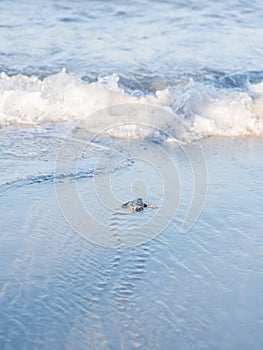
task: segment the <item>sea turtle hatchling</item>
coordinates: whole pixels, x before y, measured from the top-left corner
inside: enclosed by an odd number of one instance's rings
[[[128,208],[132,211],[135,212],[144,210],[144,208],[155,208],[157,207],[153,204],[150,204],[148,205],[142,201],[142,198],[138,198],[134,200],[132,200],[127,202],[122,205],[122,208]]]

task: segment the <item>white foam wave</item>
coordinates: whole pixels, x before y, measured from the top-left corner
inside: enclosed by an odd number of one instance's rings
[[[81,125],[95,132],[107,117],[103,112],[101,118],[88,119],[94,112],[113,105],[139,103],[153,105],[159,107],[159,112],[141,116],[140,123],[149,125],[153,124],[164,132],[170,133],[177,138],[189,140],[213,135],[224,136],[263,135],[263,83],[248,86],[246,91],[242,91],[227,89],[217,89],[212,85],[208,86],[191,80],[156,92],[155,95],[128,94],[118,86],[118,76],[114,75],[100,79],[96,82],[88,84],[62,70],[60,73],[48,77],[42,80],[34,76],[30,77],[22,75],[8,76],[2,72],[0,76],[0,124],[29,124],[58,123],[71,120],[84,121]],[[135,138],[148,136],[149,130],[137,124],[138,120],[134,120],[133,124],[119,126],[107,131],[111,136]],[[117,123],[120,116],[116,115],[112,122]],[[162,113],[166,110],[170,113]],[[133,121],[132,116],[129,122]]]

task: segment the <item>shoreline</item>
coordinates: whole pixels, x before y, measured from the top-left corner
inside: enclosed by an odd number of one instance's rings
[[[177,145],[165,145],[173,156],[181,176],[181,197],[175,217],[163,232],[133,247],[108,247],[91,242],[72,230],[59,210],[53,183],[49,181],[22,186],[0,189],[1,245],[0,295],[2,314],[0,321],[0,342],[2,349],[22,343],[26,347],[75,348],[79,345],[100,349],[102,338],[110,349],[121,343],[127,348],[134,346],[136,337],[140,337],[142,344],[152,348],[161,344],[167,348],[189,348],[189,344],[198,344],[204,348],[236,348],[243,346],[259,350],[263,340],[261,329],[263,317],[263,308],[261,294],[263,262],[263,244],[261,235],[263,224],[261,201],[263,195],[262,174],[262,139],[231,140],[208,139],[200,142],[206,156],[208,175],[208,189],[205,204],[200,216],[190,230],[185,234],[179,233],[192,196],[191,168]],[[147,219],[151,223],[153,211],[109,217],[92,201],[93,207],[88,207],[98,220],[109,222],[107,234],[122,237],[123,229]],[[121,193],[122,184],[133,167],[139,178],[150,171],[142,162],[123,167],[114,173],[112,180],[112,190]],[[90,191],[93,181],[93,177],[80,179],[78,186],[84,202],[88,206],[93,195]],[[89,224],[90,239],[97,234]],[[147,143],[148,151],[153,151],[157,145]],[[161,191],[161,186],[152,186],[158,195]],[[137,188],[146,190],[141,183],[137,183]],[[157,332],[165,326],[165,333]],[[97,189],[102,189],[100,180]]]

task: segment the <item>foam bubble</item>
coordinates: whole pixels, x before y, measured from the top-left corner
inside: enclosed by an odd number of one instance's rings
[[[140,138],[149,136],[149,128],[144,128],[137,123],[148,125],[158,125],[162,132],[173,135],[182,140],[190,140],[213,135],[226,136],[263,135],[263,83],[248,85],[247,90],[243,91],[216,88],[212,85],[202,84],[190,80],[186,83],[181,84],[161,90],[156,91],[154,95],[145,95],[136,91],[130,94],[124,91],[118,84],[119,78],[116,74],[109,76],[104,75],[98,77],[98,81],[90,84],[83,82],[80,78],[70,75],[63,69],[60,73],[49,76],[42,80],[35,76],[28,77],[20,74],[13,76],[1,73],[0,78],[0,124],[29,124],[58,123],[72,120],[81,121],[80,127],[86,128],[91,132],[96,132],[97,127],[103,125],[104,118],[111,118],[114,125],[126,121],[117,115],[111,115],[110,109],[106,114],[102,113],[100,118],[92,119],[93,113],[104,108],[119,104],[127,104],[138,103],[154,105],[161,108],[158,113],[141,115],[139,120],[133,120],[132,112],[126,125],[119,125],[106,132],[113,137]],[[158,136],[162,137],[161,131]]]

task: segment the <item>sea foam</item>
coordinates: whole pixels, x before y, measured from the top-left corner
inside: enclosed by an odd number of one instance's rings
[[[159,130],[155,136],[161,137],[162,132],[172,135],[181,140],[191,140],[209,136],[226,136],[263,135],[263,83],[253,84],[248,84],[246,89],[236,89],[218,88],[211,84],[200,83],[190,79],[187,82],[183,81],[174,86],[169,86],[163,90],[158,90],[151,94],[146,94],[129,93],[120,87],[118,82],[119,78],[116,74],[102,78],[98,78],[97,82],[87,83],[76,77],[69,74],[63,69],[60,73],[48,76],[42,80],[35,76],[15,75],[11,77],[1,72],[0,79],[0,124],[5,125],[21,125],[25,124],[34,125],[46,123],[59,123],[73,120],[79,122],[79,126],[94,132],[101,128],[108,117],[106,113],[101,113],[100,119],[98,111],[116,105],[127,105],[138,104],[154,106],[154,112],[144,113],[136,117],[131,113],[128,123],[124,123],[120,115],[111,116],[113,128],[107,128],[107,133],[114,137],[139,138],[149,136],[149,130],[141,125],[152,125]],[[96,118],[91,117],[96,111]]]

